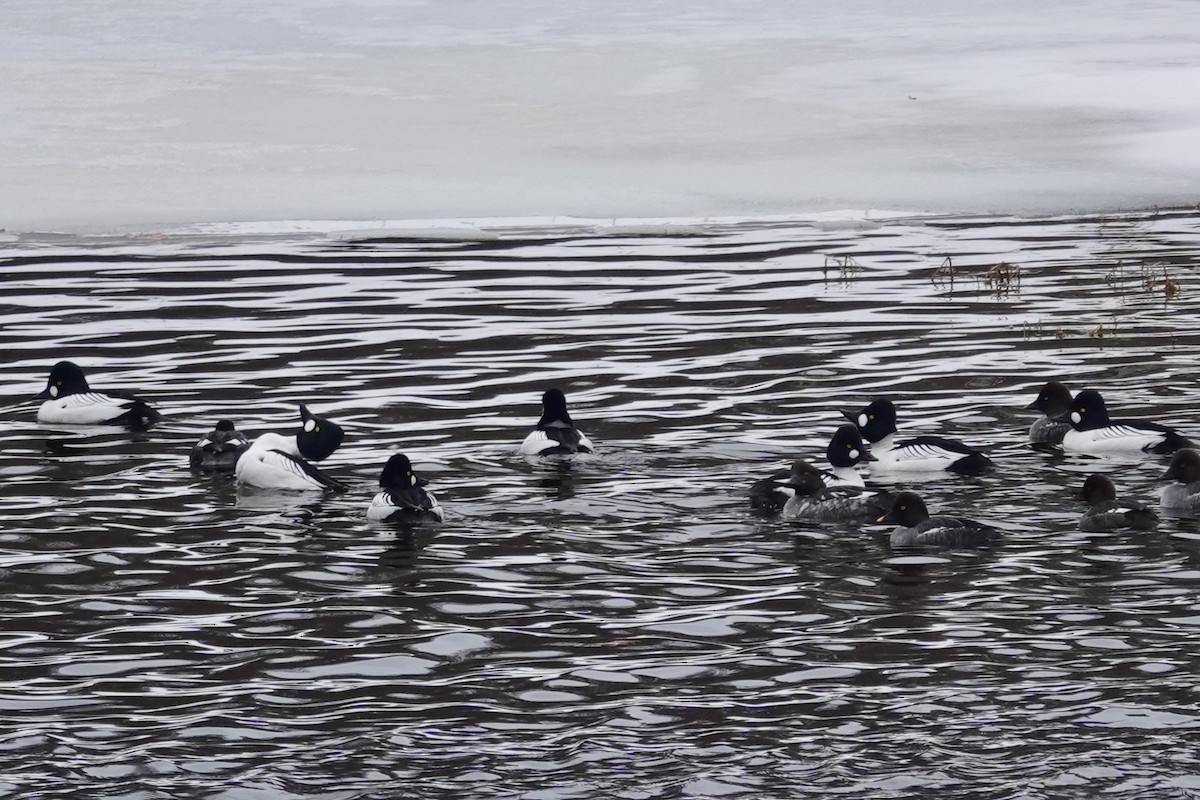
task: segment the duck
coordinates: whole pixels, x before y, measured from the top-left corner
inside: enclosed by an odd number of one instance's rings
[[[425,520],[444,522],[444,512],[434,496],[423,488],[421,479],[416,476],[409,458],[403,454],[393,454],[382,470],[379,483],[381,491],[375,495],[367,510],[367,518],[372,521],[413,523]]]
[[[215,428],[203,436],[191,450],[189,461],[193,470],[226,472],[233,471],[241,454],[250,447],[249,439],[237,430],[235,425],[230,419],[221,419],[216,424]]]
[[[145,400],[123,391],[98,392],[91,389],[82,369],[72,361],[57,362],[51,369],[46,388],[34,398],[43,400],[37,412],[39,422],[51,424],[89,425],[112,424],[125,426],[135,430],[143,430],[161,420],[161,414],[150,406]]]
[[[966,475],[979,475],[992,467],[992,461],[981,452],[958,441],[935,436],[920,436],[896,443],[896,410],[892,401],[882,398],[873,401],[859,412],[843,411],[843,415],[857,426],[876,461],[873,469],[891,472],[937,472],[946,471]]]
[[[315,437],[287,436],[272,432],[259,435],[237,460],[235,468],[235,476],[239,482],[246,485],[266,489],[343,491],[344,487],[308,462],[303,454],[308,442],[316,442]]]
[[[874,518],[886,511],[890,504],[890,498],[885,494],[868,489],[862,486],[842,485],[826,486],[823,473],[810,465],[806,470],[802,467],[793,471],[793,483],[796,493],[784,504],[781,515],[784,519],[824,521],[843,521],[866,518]]]
[[[1080,491],[1080,498],[1090,506],[1080,519],[1079,526],[1080,531],[1094,532],[1128,528],[1143,530],[1153,529],[1158,524],[1158,516],[1152,509],[1140,502],[1118,497],[1115,485],[1106,475],[1092,474],[1087,476]]]
[[[844,424],[837,428],[826,449],[826,458],[830,465],[830,469],[822,474],[826,486],[849,486],[862,487],[866,484],[862,475],[856,468],[859,464],[877,461],[867,447],[856,425]]]
[[[543,393],[542,399],[543,413],[535,428],[524,440],[520,449],[522,454],[530,456],[563,455],[594,452],[594,447],[590,440],[576,427],[569,414],[564,393],[560,389],[550,388]]]
[[[1029,441],[1035,444],[1061,444],[1064,436],[1072,428],[1068,421],[1057,419],[1070,410],[1072,396],[1067,386],[1059,381],[1048,381],[1041,389],[1036,399],[1026,407],[1026,410],[1034,410],[1042,412],[1043,416],[1035,421],[1029,429]]]
[[[1064,451],[1098,454],[1109,453],[1147,452],[1163,455],[1171,454],[1184,447],[1193,447],[1192,443],[1173,429],[1155,423],[1110,419],[1102,396],[1096,390],[1084,389],[1074,397],[1068,411],[1055,419],[1069,423],[1072,429],[1065,433],[1062,443]]]
[[[999,537],[999,531],[990,526],[968,518],[953,516],[943,516],[931,517],[926,505],[920,496],[910,491],[904,491],[895,496],[891,509],[875,521],[882,523],[893,523],[898,526],[890,533],[889,544],[894,549],[921,547],[967,548],[984,546]]]
[[[1160,503],[1163,508],[1179,511],[1200,511],[1200,452],[1192,448],[1182,448],[1175,453],[1168,468],[1161,478],[1165,481],[1173,481],[1162,492]]]
[[[765,513],[778,513],[805,483],[805,474],[809,471],[816,472],[825,487],[846,486],[864,488],[865,484],[863,477],[855,468],[858,464],[875,460],[864,443],[861,435],[855,426],[847,424],[837,428],[826,449],[826,458],[831,468],[823,471],[803,460],[794,461],[788,469],[773,474],[754,483],[750,490],[751,505],[754,510]]]

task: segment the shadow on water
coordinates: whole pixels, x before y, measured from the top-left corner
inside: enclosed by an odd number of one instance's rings
[[[0,471],[14,490],[0,497],[1,665],[8,677],[4,782],[32,796],[123,796],[132,780],[165,792],[228,798],[231,784],[256,797],[387,797],[401,784],[412,797],[577,796],[793,796],[799,788],[858,796],[1051,797],[1055,787],[1087,785],[1089,792],[1170,792],[1200,770],[1188,751],[1136,744],[1200,724],[1194,683],[1200,524],[1165,513],[1155,532],[1083,535],[1077,489],[1088,472],[1108,473],[1124,492],[1154,503],[1164,459],[1090,459],[1027,445],[1028,405],[1047,378],[1102,389],[1115,416],[1154,419],[1200,437],[1195,409],[1200,215],[1181,209],[1111,218],[889,219],[868,227],[714,223],[685,235],[523,230],[469,243],[389,238],[351,244],[315,238],[5,242],[4,343],[12,402],[39,392],[56,357],[79,361],[97,386],[137,390],[168,417],[146,433],[42,430],[32,404],[10,405],[0,443]],[[991,550],[892,554],[884,526],[798,524],[750,513],[749,484],[801,457],[819,463],[844,408],[883,394],[897,401],[902,435],[946,434],[986,449],[999,467],[984,477],[889,481],[922,494],[932,509],[993,521],[1005,534]],[[295,403],[307,402],[346,428],[344,445],[322,466],[351,486],[344,495],[256,492],[187,468],[187,451],[215,419],[229,417],[250,434],[295,428]],[[367,523],[364,512],[389,453],[409,453],[447,511],[447,523],[406,529]],[[516,452],[549,385],[566,390],[575,420],[601,448],[596,458],[528,462]]]

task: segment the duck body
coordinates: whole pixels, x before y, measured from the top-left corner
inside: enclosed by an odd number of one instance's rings
[[[60,360],[52,369],[45,389],[35,397],[43,400],[37,412],[38,421],[47,424],[90,425],[120,425],[138,430],[145,429],[161,419],[161,415],[142,399],[134,395],[120,391],[98,392],[90,388],[82,369],[72,362]]]
[[[326,490],[341,491],[343,487],[303,458],[296,436],[288,437],[274,433],[265,433],[255,439],[236,462],[235,473],[238,481],[247,485],[265,489],[302,490]]]
[[[443,509],[432,494],[423,488],[421,479],[414,473],[410,460],[404,454],[396,454],[391,457],[383,469],[380,479],[380,491],[375,495],[367,509],[367,518],[373,521],[411,523],[423,521],[444,522]]]
[[[1182,448],[1194,446],[1190,441],[1171,428],[1151,422],[1113,420],[1109,418],[1104,401],[1099,393],[1093,390],[1082,390],[1073,399],[1069,411],[1055,419],[1071,424],[1071,430],[1064,435],[1062,442],[1064,451],[1099,454],[1146,452],[1164,455],[1173,453]]]
[[[992,467],[992,462],[981,452],[959,441],[935,436],[919,436],[896,443],[896,414],[894,405],[890,400],[877,399],[859,412],[842,411],[845,416],[856,425],[869,446],[876,463],[873,468],[882,472],[908,472],[915,473],[948,472],[967,475],[979,475]]]
[[[889,537],[889,544],[894,549],[930,547],[949,548],[973,548],[985,546],[1000,536],[998,531],[992,527],[969,518],[956,516],[930,516],[924,501],[913,492],[901,492],[895,498],[891,509],[877,521],[897,523]]]
[[[1043,386],[1035,400],[1026,407],[1027,410],[1041,411],[1043,415],[1032,424],[1029,430],[1029,440],[1035,444],[1061,444],[1066,433],[1071,430],[1071,423],[1064,419],[1057,419],[1069,411],[1072,399],[1069,389],[1062,382],[1050,381]]]
[[[522,443],[520,450],[522,454],[529,456],[565,455],[594,452],[594,447],[590,440],[575,426],[568,412],[565,397],[561,390],[551,388],[545,392],[542,399],[543,413],[534,430],[529,433]]]
[[[1164,489],[1161,496],[1160,503],[1163,508],[1175,511],[1195,512],[1200,511],[1200,452],[1191,448],[1184,448],[1176,452],[1168,469],[1163,476],[1163,480],[1172,481]]]
[[[886,494],[862,487],[844,486],[822,487],[809,494],[797,494],[788,500],[780,515],[785,519],[835,522],[876,518],[886,512],[891,502],[890,497]]]
[[[224,472],[233,471],[241,454],[251,446],[249,440],[237,430],[233,422],[223,418],[216,424],[215,428],[200,439],[190,452],[189,461],[191,469],[203,471]]]
[[[1155,528],[1158,522],[1158,515],[1146,505],[1138,501],[1118,497],[1114,484],[1106,476],[1095,474],[1087,476],[1079,496],[1090,506],[1079,521],[1079,530],[1089,532],[1097,532],[1124,529],[1149,530]]]

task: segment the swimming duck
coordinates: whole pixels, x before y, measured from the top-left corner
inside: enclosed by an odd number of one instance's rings
[[[1060,444],[1064,436],[1072,428],[1068,421],[1055,419],[1069,411],[1072,399],[1069,389],[1062,382],[1050,381],[1043,386],[1035,400],[1026,407],[1027,410],[1036,410],[1042,412],[1043,416],[1034,422],[1029,429],[1029,439],[1033,444]]]
[[[894,439],[897,432],[895,405],[888,399],[877,399],[858,412],[842,411],[843,415],[856,425],[870,446],[870,450],[877,463],[872,468],[881,471],[908,472],[932,472],[947,471],[967,475],[979,474],[991,468],[992,462],[982,453],[958,441],[935,436],[920,436],[896,443]]]
[[[565,397],[562,391],[556,388],[551,388],[544,392],[542,399],[543,413],[534,430],[528,434],[521,446],[521,454],[538,456],[582,453],[592,453],[594,449],[593,445],[583,433],[576,428],[568,412]]]
[[[415,475],[409,458],[402,454],[394,454],[386,463],[380,477],[380,492],[376,494],[367,510],[367,519],[375,521],[398,522],[416,522],[424,520],[443,521],[444,513],[434,496],[423,488],[420,479]]]
[[[890,496],[863,487],[843,484],[826,486],[821,472],[808,464],[808,469],[798,469],[793,479],[796,490],[794,495],[788,499],[782,510],[781,516],[786,519],[799,519],[821,521],[841,521],[876,517],[887,510],[890,504]]]
[[[1064,450],[1088,453],[1150,452],[1158,454],[1170,454],[1184,447],[1193,447],[1191,442],[1171,428],[1155,423],[1135,421],[1111,420],[1108,415],[1104,401],[1099,392],[1086,388],[1073,398],[1069,410],[1055,419],[1071,423],[1071,430],[1065,433],[1062,443]]]
[[[218,420],[214,429],[201,438],[192,449],[190,455],[190,468],[205,471],[233,471],[237,461],[241,454],[251,446],[249,440],[237,430],[233,422],[227,419]]]
[[[45,400],[38,409],[37,418],[41,423],[81,425],[116,424],[139,430],[144,429],[161,419],[161,415],[140,398],[123,391],[98,392],[91,390],[82,369],[71,361],[59,361],[51,370],[46,388],[34,398]]]
[[[812,471],[818,475],[824,486],[832,487],[839,486],[864,487],[864,480],[855,468],[857,464],[875,460],[868,450],[856,426],[846,424],[838,427],[826,448],[826,457],[830,465],[830,470],[821,471],[804,460],[797,460],[786,470],[775,473],[754,483],[750,490],[751,505],[754,510],[766,513],[778,513],[785,505],[805,483],[805,473]]]
[[[1117,497],[1115,485],[1108,477],[1098,474],[1090,474],[1085,480],[1080,492],[1080,498],[1090,506],[1079,521],[1079,530],[1088,532],[1107,531],[1122,528],[1146,530],[1154,528],[1158,522],[1158,514],[1144,504],[1137,501]]]
[[[1165,509],[1184,511],[1200,511],[1200,452],[1191,448],[1182,448],[1175,453],[1167,470],[1162,477],[1163,481],[1174,481],[1164,489],[1161,498],[1161,506]]]
[[[878,522],[890,522],[899,525],[890,534],[889,544],[893,548],[932,547],[965,548],[983,546],[999,536],[999,532],[990,526],[964,517],[948,516],[931,517],[922,498],[912,492],[905,491],[898,494],[887,514],[877,519]]]

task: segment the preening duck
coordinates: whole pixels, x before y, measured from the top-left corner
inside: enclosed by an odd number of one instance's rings
[[[233,471],[241,454],[251,446],[249,440],[237,430],[235,425],[231,420],[223,419],[218,421],[214,429],[203,436],[191,450],[189,461],[192,469],[223,472]]]

